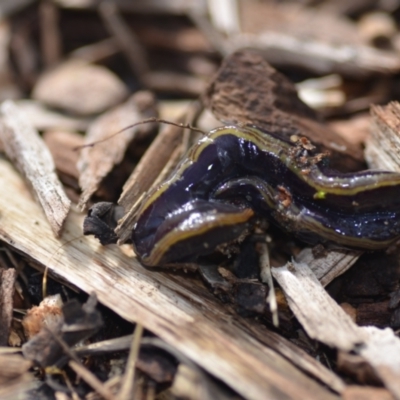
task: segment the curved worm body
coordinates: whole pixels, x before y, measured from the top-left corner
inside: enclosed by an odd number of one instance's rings
[[[324,164],[324,160],[313,154],[311,145],[303,140],[293,143],[251,127],[236,127],[232,126],[213,130],[192,147],[169,179],[146,197],[138,213],[132,235],[132,240],[137,254],[144,264],[150,266],[193,261],[199,256],[212,253],[218,246],[239,238],[258,219],[266,219],[308,243],[330,243],[353,248],[377,250],[390,246],[400,238],[400,173],[380,171],[368,171],[346,174],[330,171]]]

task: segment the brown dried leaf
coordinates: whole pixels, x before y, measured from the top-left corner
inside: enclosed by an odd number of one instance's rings
[[[87,115],[100,113],[118,104],[127,97],[128,93],[127,89],[117,76],[107,69],[97,65],[92,65],[81,60],[74,59],[65,62],[52,70],[44,73],[37,81],[32,94],[33,98],[42,102],[47,105],[61,109],[79,115]]]

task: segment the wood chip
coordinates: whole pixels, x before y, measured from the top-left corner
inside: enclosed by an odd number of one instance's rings
[[[266,347],[250,333],[244,321],[238,316],[233,319],[224,306],[219,302],[195,279],[166,272],[152,271],[141,266],[134,257],[122,254],[120,249],[112,246],[104,249],[95,239],[80,236],[83,216],[72,213],[68,220],[61,248],[59,241],[53,238],[43,219],[38,219],[37,224],[32,223],[27,230],[27,216],[37,215],[39,209],[23,188],[20,178],[6,161],[0,159],[0,186],[9,188],[0,198],[0,209],[4,211],[0,228],[0,238],[23,254],[27,254],[40,265],[46,265],[60,277],[67,280],[87,292],[95,291],[100,301],[129,321],[138,322],[236,391],[242,396],[249,399],[281,398],[302,399],[337,399],[338,397],[325,387],[297,368],[289,361],[291,357],[281,357],[276,343]],[[282,338],[278,346],[283,349],[286,341]],[[264,336],[265,326],[260,328],[260,336]]]
[[[0,336],[0,346],[7,346],[13,314],[13,298],[15,287],[15,283],[17,276],[17,271],[12,268],[6,270],[4,269],[0,269]]]
[[[400,114],[400,103],[396,102],[392,102],[385,106],[371,106],[372,124],[370,137],[366,143],[365,156],[368,163],[371,168],[389,170],[400,172],[400,132],[399,128]]]
[[[66,196],[62,186],[55,173],[55,168],[53,160],[49,151],[34,128],[30,125],[25,116],[12,101],[7,101],[1,104],[0,111],[3,118],[0,128],[0,137],[5,149],[7,155],[13,162],[16,167],[24,176],[26,180],[32,188],[46,215],[55,236],[59,236],[62,227],[70,208],[70,202]],[[32,214],[29,218],[35,217]]]
[[[309,248],[305,248],[296,257],[296,262],[307,264],[321,283],[324,286],[328,285],[331,281],[349,269],[358,259],[362,252],[353,250],[344,250],[338,251],[332,250],[324,251],[322,255],[315,255],[315,250]]]
[[[115,165],[121,163],[125,154],[127,148],[131,141],[149,132],[154,128],[154,124],[141,125],[127,129],[118,134],[115,134],[132,124],[142,120],[156,115],[155,102],[153,95],[149,92],[137,92],[124,104],[106,113],[95,120],[88,130],[85,140],[85,144],[92,143],[108,139],[101,143],[98,143],[91,147],[87,147],[82,150],[79,158],[78,167],[80,173],[79,184],[82,189],[82,193],[78,207],[84,208],[92,195],[95,193],[103,179],[108,175]]]
[[[331,347],[338,347],[344,350],[349,351],[355,348],[360,341],[359,331],[357,327],[348,316],[327,293],[319,282],[314,274],[306,264],[293,262],[282,267],[273,268],[272,272],[274,277],[284,291],[291,309],[309,336],[326,344]],[[300,302],[300,291],[302,297]]]
[[[314,274],[306,264],[293,262],[281,267],[273,269],[273,275],[284,291],[291,309],[309,336],[331,347],[347,352],[357,354],[367,361],[376,374],[395,397],[400,400],[400,340],[391,329],[387,328],[383,330],[373,327],[358,327],[336,302],[330,297],[319,282]]]
[[[32,97],[37,100],[47,105],[58,108],[71,113],[79,115],[88,115],[100,113],[118,104],[128,96],[128,92],[123,82],[114,74],[109,70],[104,67],[93,65],[78,59],[74,59],[65,62],[52,70],[43,74],[38,80],[33,90]]]

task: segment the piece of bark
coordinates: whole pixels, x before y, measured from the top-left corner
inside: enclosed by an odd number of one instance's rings
[[[316,254],[316,249],[308,248],[304,248],[296,257],[296,261],[299,263],[303,263],[308,265],[322,285],[326,286],[334,279],[349,269],[357,260],[361,254],[361,251],[349,250],[324,250],[323,248],[322,254]]]
[[[26,180],[33,190],[45,213],[55,236],[59,236],[70,207],[70,202],[66,196],[62,186],[55,173],[55,168],[53,159],[49,151],[36,131],[26,119],[24,115],[13,102],[7,101],[1,104],[0,110],[2,117],[0,128],[0,137],[7,155],[13,162],[16,167],[24,176]],[[30,218],[35,217],[31,214]]]
[[[383,330],[372,327],[358,327],[333,299],[329,296],[308,266],[300,263],[293,262],[272,270],[273,275],[284,291],[291,309],[309,336],[331,347],[361,356],[371,367],[374,372],[395,397],[400,400],[400,340],[389,327]]]
[[[96,291],[100,301],[129,321],[138,322],[246,398],[263,400],[267,397],[301,399],[337,399],[336,395],[311,378],[314,366],[306,369],[309,358],[293,355],[293,359],[303,362],[305,373],[290,362],[293,346],[283,338],[279,341],[269,341],[264,327],[255,328],[266,343],[262,344],[247,328],[246,321],[237,316],[233,320],[231,314],[197,281],[187,276],[181,276],[165,272],[149,270],[140,265],[134,257],[123,254],[119,248],[112,247],[104,248],[93,238],[74,239],[81,236],[82,216],[72,212],[64,234],[62,250],[59,241],[51,237],[50,231],[40,218],[37,224],[31,224],[29,233],[26,228],[27,215],[37,215],[38,208],[24,189],[19,177],[7,162],[0,160],[0,186],[9,188],[0,198],[0,209],[4,210],[0,227],[0,238],[23,254],[27,254],[39,265],[46,265],[60,277],[88,292]],[[328,386],[341,390],[332,379],[332,374],[320,372],[319,378]]]
[[[356,25],[347,19],[333,14],[302,6],[294,3],[284,4],[252,2],[248,6],[247,1],[242,8],[242,30],[244,34],[232,35],[229,42],[231,50],[243,48],[256,48],[261,50],[273,65],[288,66],[306,69],[320,75],[336,73],[351,77],[368,76],[374,74],[393,74],[400,70],[400,58],[396,52],[380,50],[368,45],[358,31]]]
[[[15,283],[17,276],[17,271],[12,268],[6,270],[4,269],[0,269],[0,346],[7,346],[13,314],[13,299],[15,287]]]
[[[103,112],[111,107],[115,106],[125,99],[128,95],[128,91],[123,82],[113,73],[104,67],[90,64],[81,60],[73,59],[61,64],[50,71],[46,72],[38,79],[32,93],[33,98],[47,105],[75,114],[84,116]]]
[[[288,79],[273,68],[265,61],[259,53],[247,50],[243,50],[228,56],[224,61],[219,71],[209,85],[203,97],[205,104],[218,119],[227,124],[245,124],[254,125],[269,132],[279,135],[288,139],[293,135],[308,137],[322,151],[330,151],[333,166],[353,170],[360,169],[363,161],[363,156],[361,148],[349,143],[320,121],[316,113],[299,99],[294,85]]]
[[[368,163],[371,168],[388,170],[400,172],[400,132],[399,128],[400,114],[400,103],[396,102],[392,102],[385,106],[371,106],[371,110],[372,122],[370,136],[366,143],[365,156]]]
[[[96,119],[90,127],[86,135],[85,140],[86,144],[94,143],[105,140],[103,143],[98,143],[91,147],[86,147],[82,150],[79,158],[78,167],[80,173],[79,182],[82,192],[81,198],[78,207],[83,209],[91,197],[98,189],[102,181],[110,173],[114,166],[122,162],[124,156],[128,146],[132,141],[150,133],[154,128],[154,124],[146,124],[127,129],[121,132],[120,131],[125,128],[148,117],[156,116],[155,99],[151,93],[143,91],[135,93],[127,102],[108,112]]]

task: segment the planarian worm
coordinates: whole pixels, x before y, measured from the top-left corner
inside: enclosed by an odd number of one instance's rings
[[[266,219],[303,241],[313,244],[320,243],[331,243],[346,247],[374,250],[386,248],[400,239],[400,173],[370,170],[345,174],[330,170],[326,156],[316,154],[311,144],[305,139],[298,138],[293,142],[253,127],[226,126],[210,132],[193,146],[169,178],[156,189],[147,194],[138,212],[132,234],[132,241],[137,255],[145,265],[152,266],[195,261],[197,257],[212,253],[219,246],[237,239],[253,226],[256,221]]]

